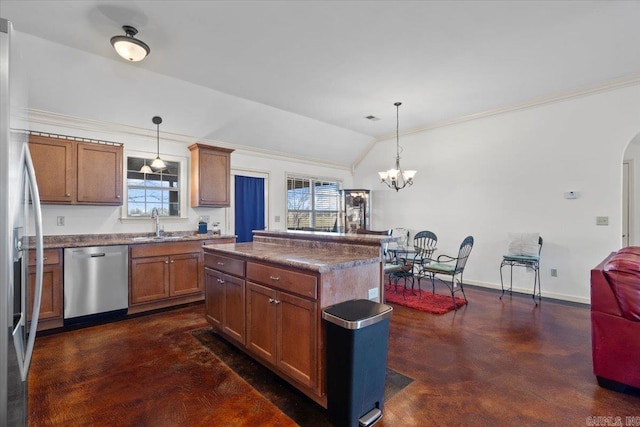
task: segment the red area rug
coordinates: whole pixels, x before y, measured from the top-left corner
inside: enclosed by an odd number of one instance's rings
[[[437,294],[433,294],[431,290],[427,291],[423,290],[421,294],[416,290],[416,295],[412,294],[410,289],[405,290],[403,297],[402,287],[398,285],[398,293],[396,294],[393,286],[389,289],[385,290],[385,303],[395,304],[435,314],[444,314],[455,309],[450,295]],[[457,307],[461,307],[467,303],[463,298],[455,297]]]

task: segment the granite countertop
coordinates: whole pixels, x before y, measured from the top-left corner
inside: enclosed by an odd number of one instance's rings
[[[254,230],[252,234],[256,237],[269,238],[278,238],[290,240],[311,240],[319,242],[330,242],[365,245],[379,246],[383,243],[395,242],[399,238],[396,236],[344,233],[324,232],[293,230],[280,231],[266,230]]]
[[[382,259],[377,256],[363,255],[355,253],[341,253],[337,251],[315,248],[294,247],[271,243],[247,242],[243,243],[231,243],[216,245],[204,245],[205,252],[214,251],[219,253],[246,257],[252,260],[263,261],[281,265],[287,267],[299,268],[321,273],[367,264],[380,263]]]
[[[98,246],[117,245],[125,245],[174,242],[223,239],[235,238],[235,235],[198,234],[193,231],[177,231],[175,232],[166,232],[162,238],[155,238],[152,233],[131,233],[97,234],[65,235],[43,236],[44,249],[60,248]]]

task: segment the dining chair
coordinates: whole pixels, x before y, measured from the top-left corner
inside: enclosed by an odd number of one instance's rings
[[[385,284],[389,284],[390,285],[392,274],[401,270],[403,267],[396,262],[395,263],[393,257],[389,253],[389,242],[383,244],[383,258],[384,256],[383,275],[389,280],[385,280]],[[356,230],[356,234],[381,235],[392,235],[392,229],[376,231],[377,230],[369,230],[360,228]]]
[[[463,273],[470,253],[474,244],[474,238],[471,236],[467,236],[460,245],[458,256],[454,257],[443,254],[438,256],[434,262],[423,265],[417,276],[420,289],[420,278],[430,277],[432,282],[432,293],[435,293],[435,279],[437,278],[449,288],[455,309],[457,310],[457,305],[455,301],[455,293],[461,290],[466,303],[467,300],[463,285]],[[437,277],[439,275],[449,276],[451,280],[450,282]]]
[[[415,276],[421,269],[422,265],[430,263],[433,252],[436,250],[437,238],[436,234],[430,231],[420,231],[414,235],[413,244],[413,250],[405,250],[407,251],[398,250],[395,252],[396,256],[396,263],[403,266],[401,270],[393,273],[392,277],[394,278],[397,292],[397,283],[399,279],[404,279],[404,285],[403,296],[406,289],[407,280],[411,279],[412,289],[412,293],[414,290],[415,280]],[[418,282],[419,293],[421,293],[420,284]]]
[[[536,288],[538,291],[538,300],[541,300],[541,288],[539,264],[540,264],[540,256],[543,243],[543,238],[538,236],[536,247],[532,247],[531,243],[529,249],[520,247],[520,250],[512,251],[513,245],[509,245],[510,249],[509,254],[503,255],[503,259],[500,266],[500,274],[502,290],[501,299],[505,292],[503,281],[502,267],[506,266],[510,266],[510,286],[508,290],[510,295],[512,294],[513,276],[513,267],[523,267],[532,269],[534,274],[534,285],[532,297],[537,306],[536,297]],[[525,238],[529,234],[525,233],[521,235]]]

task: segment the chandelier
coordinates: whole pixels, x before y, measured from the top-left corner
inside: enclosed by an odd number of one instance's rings
[[[382,183],[385,183],[388,187],[396,190],[397,191],[413,184],[413,178],[417,171],[413,170],[402,170],[400,166],[400,156],[401,148],[399,145],[399,108],[401,102],[394,103],[397,109],[396,147],[395,167],[386,171],[378,172]]]

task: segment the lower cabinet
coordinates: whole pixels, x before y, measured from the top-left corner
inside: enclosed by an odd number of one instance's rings
[[[204,261],[206,317],[215,330],[319,403],[323,401],[324,391],[321,366],[322,360],[321,330],[317,287],[319,276],[313,272],[297,271],[275,264],[259,262],[241,255],[232,255],[227,252],[218,252],[213,248],[205,250]]]
[[[143,311],[185,303],[202,300],[204,296],[204,289],[202,277],[202,254],[201,243],[197,241],[190,242],[141,244],[130,247],[130,266],[129,270],[130,278],[129,313],[133,313]]]
[[[226,274],[209,268],[205,268],[205,303],[206,317],[210,324],[230,338],[243,346],[245,343],[245,315],[244,311],[245,301],[245,282],[243,279]]]
[[[63,276],[62,249],[45,249],[44,254],[43,281],[38,325],[37,329],[38,331],[61,327],[63,326]],[[29,303],[28,318],[29,322],[33,308],[33,296],[35,292],[35,250],[29,250]]]
[[[274,365],[283,372],[295,379],[307,387],[314,388],[316,384],[317,361],[316,352],[316,303],[298,296],[254,283],[247,282],[247,303],[246,307],[247,329],[247,349],[260,358]]]

